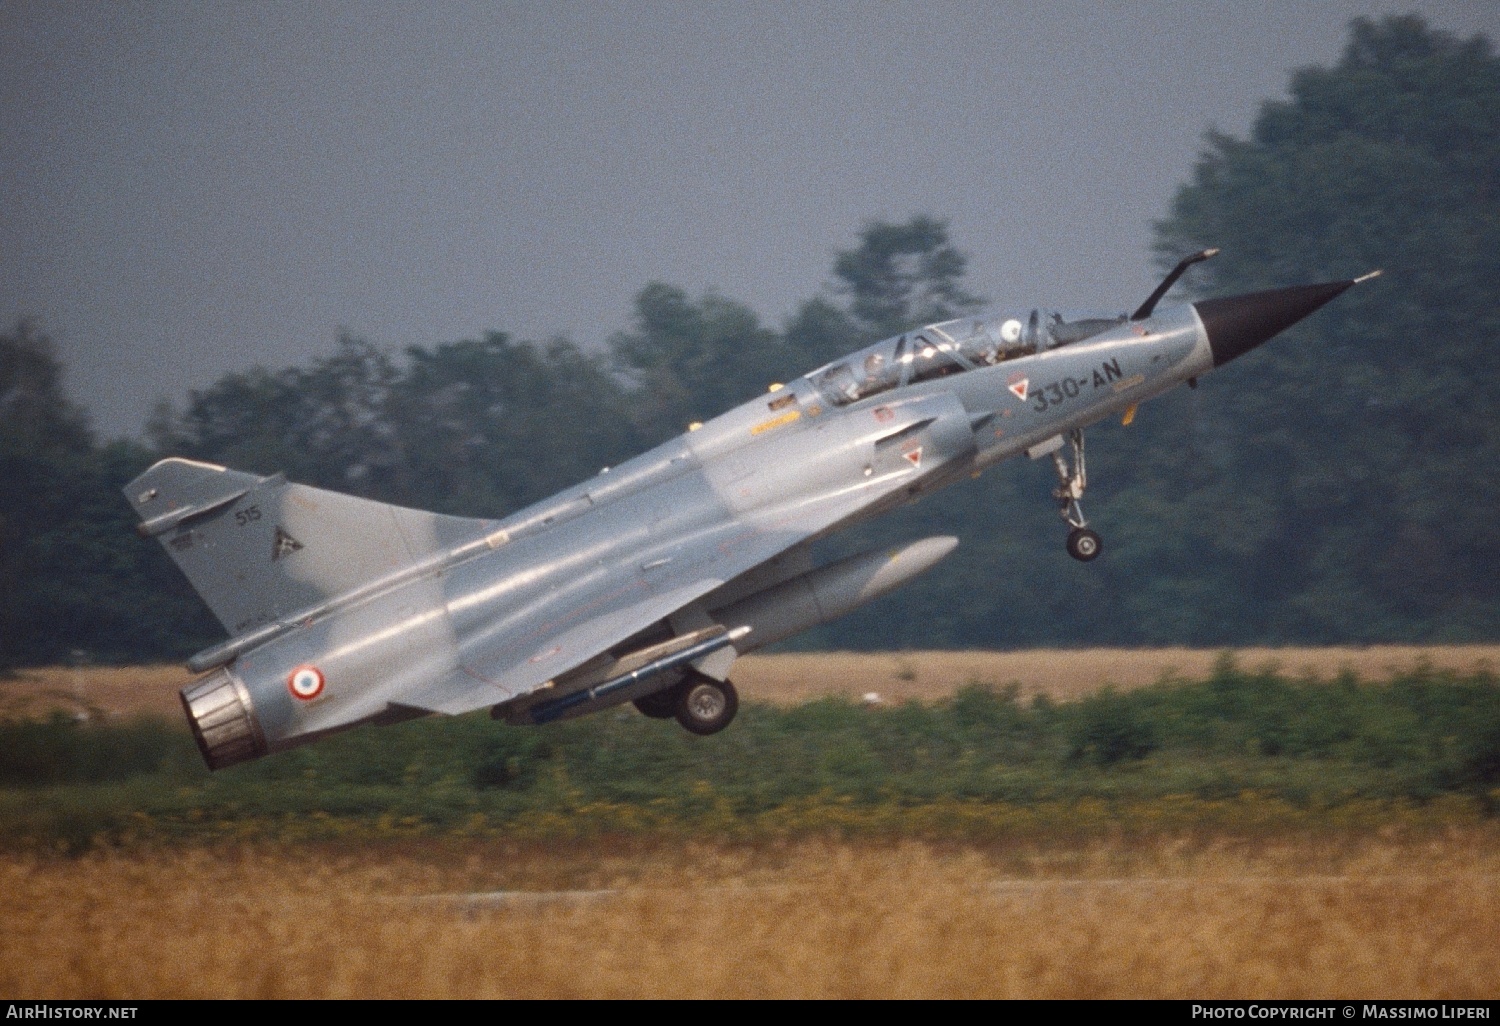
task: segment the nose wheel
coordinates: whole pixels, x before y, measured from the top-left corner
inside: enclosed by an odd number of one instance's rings
[[[1072,466],[1060,450],[1052,454],[1059,482],[1052,494],[1059,504],[1059,513],[1073,527],[1067,537],[1066,548],[1070,556],[1085,563],[1096,558],[1102,550],[1102,540],[1096,532],[1088,528],[1080,503],[1087,485],[1084,439],[1082,429],[1075,429],[1067,433],[1067,442],[1072,451]]]
[[[1099,555],[1102,548],[1102,541],[1099,535],[1091,529],[1083,528],[1076,528],[1068,534],[1066,545],[1068,553],[1075,559],[1085,562],[1091,561]]]

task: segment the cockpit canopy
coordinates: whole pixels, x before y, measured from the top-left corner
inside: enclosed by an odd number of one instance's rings
[[[961,318],[931,325],[875,344],[817,370],[806,377],[832,405],[844,405],[890,389],[998,363],[1081,341],[1126,322],[1126,315],[1111,317],[1066,316],[1061,313],[1033,309],[1025,318],[1002,314]]]

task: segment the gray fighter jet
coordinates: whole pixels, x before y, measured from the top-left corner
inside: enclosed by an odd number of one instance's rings
[[[1102,550],[1079,505],[1086,487],[1083,427],[1112,415],[1131,420],[1138,405],[1235,358],[1318,309],[1364,277],[1215,299],[1155,311],[1158,301],[1189,266],[1215,250],[1183,260],[1131,316],[1079,319],[1037,309],[947,320],[879,342],[762,395],[622,465],[502,520],[467,519],[408,509],[179,458],[161,460],[125,488],[145,536],[158,538],[231,636],[188,661],[194,672],[212,671],[181,692],[186,715],[209,767],[216,769],[296,746],[350,727],[483,709],[511,724],[541,724],[630,702],[648,717],[673,718],[698,735],[716,733],[732,721],[739,701],[728,676],[736,657],[847,613],[928,569],[956,547],[953,537],[932,537],[814,567],[811,542],[1017,455],[1053,458],[1070,555],[1092,561]]]

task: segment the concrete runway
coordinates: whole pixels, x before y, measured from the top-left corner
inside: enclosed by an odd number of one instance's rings
[[[1386,875],[1373,876],[1327,875],[1275,876],[1226,877],[1060,878],[1001,879],[974,886],[974,893],[998,898],[1027,897],[1064,893],[1079,894],[1095,891],[1113,893],[1146,893],[1256,888],[1271,885],[1301,890],[1359,888],[1401,889],[1439,885],[1462,885],[1469,888],[1500,887],[1500,876],[1456,876]],[[445,907],[467,912],[579,905],[607,902],[625,897],[681,895],[683,888],[609,888],[601,889],[542,891],[494,891],[387,897],[378,900],[395,903]],[[772,884],[757,886],[733,886],[696,888],[691,893],[717,896],[784,895],[796,890],[790,885]]]

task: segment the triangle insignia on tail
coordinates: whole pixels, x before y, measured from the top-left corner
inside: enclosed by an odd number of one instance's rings
[[[295,551],[302,549],[303,545],[278,526],[276,530],[273,542],[272,557],[273,562]]]

